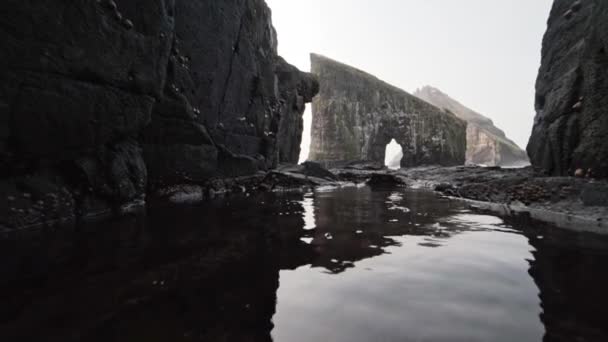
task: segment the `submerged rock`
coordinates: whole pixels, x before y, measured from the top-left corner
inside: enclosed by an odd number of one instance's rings
[[[443,111],[423,101],[364,72],[322,56],[312,54],[312,72],[319,77],[320,85],[319,95],[313,99],[313,119],[311,148],[309,160],[321,162],[330,167],[352,161],[360,160],[384,163],[387,144],[393,139],[402,146],[404,155],[401,161],[403,167],[426,164],[459,165],[465,163],[466,137],[466,123],[451,114]]]
[[[592,169],[595,177],[608,177],[608,145],[606,141],[608,134],[608,67],[608,3],[604,0],[573,1],[569,0],[555,0],[548,23],[548,28],[543,41],[542,62],[536,85],[536,116],[533,132],[527,149],[533,165],[551,175],[572,175],[578,169],[585,170]]]
[[[426,86],[414,92],[414,95],[425,101],[438,107],[448,110],[468,123],[467,130],[467,145],[466,160],[467,164],[471,164],[491,166],[512,166],[529,165],[529,160],[527,154],[512,141],[508,138],[502,130],[495,126],[492,120],[466,107],[446,94],[435,88]]]

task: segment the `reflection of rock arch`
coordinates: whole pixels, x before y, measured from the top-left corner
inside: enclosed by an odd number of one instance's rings
[[[313,102],[313,120],[311,149],[309,159],[330,164],[359,160],[384,163],[386,145],[393,139],[403,147],[404,156],[400,165],[404,167],[427,164],[458,165],[464,164],[466,148],[466,123],[449,113],[443,111],[405,92],[361,71],[318,55],[312,55],[312,70],[319,78],[321,86],[320,92]]]

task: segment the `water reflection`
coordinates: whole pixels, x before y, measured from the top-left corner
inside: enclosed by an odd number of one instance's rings
[[[108,222],[45,230],[0,239],[0,341],[194,341],[375,341],[514,341],[607,341],[608,275],[602,270],[608,261],[607,238],[562,232],[527,222],[506,222],[496,217],[473,213],[461,205],[427,192],[364,188],[335,189],[307,194],[265,194],[250,198],[229,198],[200,206],[156,208],[144,215]]]

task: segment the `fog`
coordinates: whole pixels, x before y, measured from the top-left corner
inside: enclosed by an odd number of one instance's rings
[[[266,0],[273,12],[273,22],[278,32],[279,52],[289,62],[306,71],[310,70],[309,53],[316,52],[366,71],[411,93],[417,88],[428,84],[436,87],[467,106],[489,117],[521,147],[525,148],[531,132],[534,115],[534,86],[540,62],[541,43],[552,1],[546,0],[354,0]],[[307,157],[310,140],[310,126],[311,114],[309,108],[305,115],[305,130],[302,145],[302,161]]]

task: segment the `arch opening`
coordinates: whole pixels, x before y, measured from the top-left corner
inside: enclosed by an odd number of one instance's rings
[[[395,139],[392,139],[390,143],[386,145],[385,156],[385,165],[390,169],[401,169],[401,161],[403,157],[403,150],[401,145],[397,143]]]

